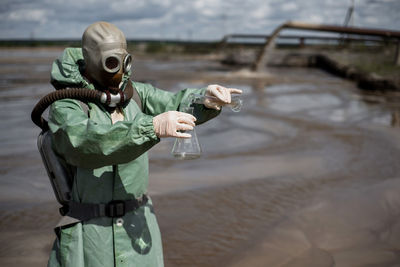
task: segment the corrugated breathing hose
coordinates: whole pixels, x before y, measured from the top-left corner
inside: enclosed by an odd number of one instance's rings
[[[36,105],[32,111],[31,116],[32,121],[44,131],[49,129],[47,120],[42,117],[42,113],[55,101],[68,98],[78,100],[85,102],[101,102],[102,93],[101,91],[84,88],[69,88],[55,91],[43,97]]]

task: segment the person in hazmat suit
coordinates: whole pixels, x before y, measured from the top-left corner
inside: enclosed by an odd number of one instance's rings
[[[230,103],[231,93],[241,93],[241,90],[214,85],[201,89],[187,89],[174,93],[161,90],[150,85],[130,80],[132,58],[127,51],[126,40],[123,33],[115,26],[106,22],[96,22],[86,29],[82,38],[82,48],[66,48],[61,57],[54,62],[51,71],[51,82],[56,89],[71,88],[88,88],[105,93],[104,104],[89,102],[83,104],[79,101],[71,99],[58,100],[51,105],[48,124],[52,137],[53,150],[69,167],[73,176],[71,199],[67,209],[63,211],[64,216],[56,228],[57,237],[52,248],[48,266],[152,266],[163,266],[163,257],[160,233],[151,201],[146,195],[148,180],[148,160],[147,151],[165,137],[189,137],[184,131],[217,116],[223,103]],[[203,105],[197,104],[194,108],[194,116],[181,112],[187,105],[187,100],[190,93],[205,94],[217,98],[218,102],[209,101]],[[126,92],[133,89],[134,93],[132,99]]]

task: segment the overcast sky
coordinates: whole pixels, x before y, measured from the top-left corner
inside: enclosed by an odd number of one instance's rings
[[[347,11],[352,0],[222,0],[125,0],[118,1],[100,0],[1,0],[0,13],[0,39],[31,38],[41,39],[66,38],[80,39],[85,28],[93,22],[101,20],[110,22],[122,29],[128,39],[149,38],[169,38],[187,40],[220,40],[224,34],[237,33],[269,34],[274,28],[288,20],[342,25]],[[360,27],[385,28],[400,31],[400,0],[355,0],[355,7],[353,25]]]

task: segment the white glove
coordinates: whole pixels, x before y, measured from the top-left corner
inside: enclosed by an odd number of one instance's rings
[[[156,134],[158,138],[169,137],[176,137],[189,138],[192,136],[186,133],[178,132],[179,130],[184,131],[188,130],[192,130],[195,125],[196,118],[192,115],[187,113],[175,111],[169,111],[158,115],[153,118],[153,122],[154,128]]]
[[[226,88],[222,86],[218,85],[209,85],[206,90],[206,96],[211,96],[216,98],[216,100],[213,100],[208,98],[204,101],[204,105],[208,108],[217,109],[215,110],[220,110],[222,105],[223,106],[231,103],[231,94],[241,94],[243,90],[232,88]]]

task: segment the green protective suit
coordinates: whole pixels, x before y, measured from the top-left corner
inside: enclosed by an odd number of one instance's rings
[[[148,161],[147,150],[160,141],[154,131],[152,120],[155,115],[171,110],[180,110],[187,105],[187,98],[190,93],[205,93],[205,89],[186,89],[175,93],[159,90],[148,84],[132,82],[142,101],[143,113],[132,99],[123,111],[125,120],[112,124],[110,115],[104,108],[93,103],[88,104],[89,109],[86,113],[77,101],[69,99],[61,100],[52,104],[49,115],[49,126],[53,136],[53,149],[69,164],[76,167],[72,195],[74,201],[85,203],[107,203],[113,200],[127,200],[139,197],[146,192],[148,184]],[[160,233],[150,199],[149,202],[135,211],[127,213],[121,218],[100,217],[58,228],[59,234],[54,244],[49,261],[49,266],[140,266],[163,266],[163,257]],[[54,61],[51,73],[52,84],[57,88],[74,87],[95,88],[81,76],[79,65],[83,58],[81,48],[67,48],[60,59]],[[218,111],[208,109],[201,105],[196,105],[194,114],[197,118],[197,125],[218,115]]]

